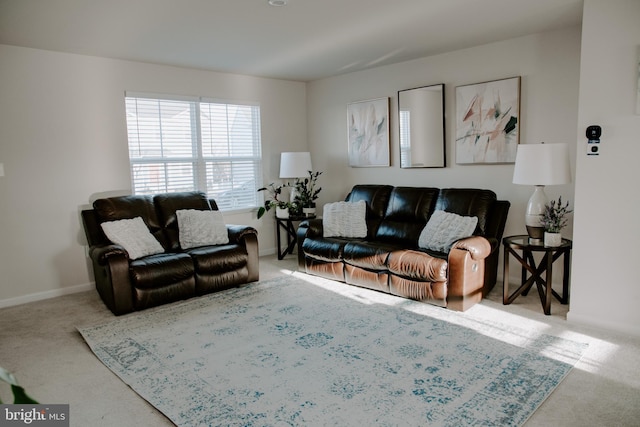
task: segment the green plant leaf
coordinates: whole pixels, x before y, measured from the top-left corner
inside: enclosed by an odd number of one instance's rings
[[[1,380],[11,385],[12,390],[14,398],[14,404],[22,404],[39,403],[32,398],[28,396],[22,387],[18,385],[17,381],[14,375],[5,369],[0,366],[0,380]],[[3,403],[0,399],[0,404]]]
[[[1,367],[0,368],[0,380],[12,385],[18,385],[17,381],[14,376],[14,375],[5,369]]]
[[[25,390],[21,386],[13,385],[11,386],[14,398],[14,404],[37,404],[38,402],[26,394]]]

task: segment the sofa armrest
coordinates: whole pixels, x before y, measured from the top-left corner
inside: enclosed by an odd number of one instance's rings
[[[125,249],[118,245],[111,244],[107,245],[92,246],[89,252],[94,272],[95,282],[96,288],[106,305],[114,314],[119,315],[134,311],[133,302],[133,291],[129,275],[129,259],[128,254]]]
[[[235,243],[244,247],[248,256],[247,266],[248,272],[248,277],[247,282],[253,282],[259,280],[259,257],[258,234],[256,229],[247,225],[239,225],[227,224],[227,228],[229,235],[229,239],[230,243]]]
[[[473,236],[468,238],[462,239],[454,243],[448,257],[448,286],[447,307],[457,311],[464,311],[481,301],[483,292],[485,264],[485,259],[491,252],[491,244],[487,239],[481,236]]]
[[[308,237],[312,238],[317,237],[322,237],[323,233],[323,223],[321,218],[314,218],[302,221],[299,225],[297,235],[299,239]]]
[[[456,241],[452,246],[452,250],[459,249],[467,251],[470,255],[473,260],[484,260],[492,251],[492,246],[488,239],[481,236],[473,236]]]
[[[314,218],[312,219],[308,219],[303,221],[299,224],[296,236],[297,240],[298,266],[301,271],[306,271],[304,251],[302,249],[303,243],[306,238],[322,237],[323,233],[323,223],[321,218]]]
[[[228,224],[227,227],[230,242],[238,243],[249,235],[257,235],[257,230],[250,226],[244,225],[240,225]]]
[[[128,263],[128,252],[122,246],[115,244],[111,244],[107,245],[103,245],[91,246],[89,250],[89,256],[97,263],[102,266],[107,265],[110,259],[116,257],[121,256],[125,258]]]

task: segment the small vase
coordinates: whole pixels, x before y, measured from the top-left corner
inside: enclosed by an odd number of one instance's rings
[[[556,247],[561,245],[562,241],[562,237],[561,233],[544,232],[544,246],[551,247]]]
[[[284,208],[276,207],[276,217],[278,218],[285,219],[289,218],[289,210],[288,208]]]
[[[316,209],[315,206],[313,207],[305,207],[302,209],[305,216],[306,217],[314,217],[316,213]]]

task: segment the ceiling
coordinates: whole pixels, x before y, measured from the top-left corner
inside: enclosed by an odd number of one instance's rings
[[[0,0],[0,44],[12,45],[65,52],[293,80],[307,81],[413,59],[539,32],[581,24],[583,0],[287,0],[288,4],[282,7],[270,6],[266,0]]]

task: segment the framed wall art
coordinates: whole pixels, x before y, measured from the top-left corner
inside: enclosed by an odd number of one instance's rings
[[[640,48],[639,46],[637,50],[636,63],[637,80],[636,91],[636,114],[640,115]]]
[[[390,166],[389,129],[389,97],[351,103],[347,105],[348,118],[348,151],[349,165],[353,167],[379,167]]]
[[[514,163],[519,140],[520,120],[520,89],[521,77],[510,78],[456,87],[456,164],[491,164]]]

